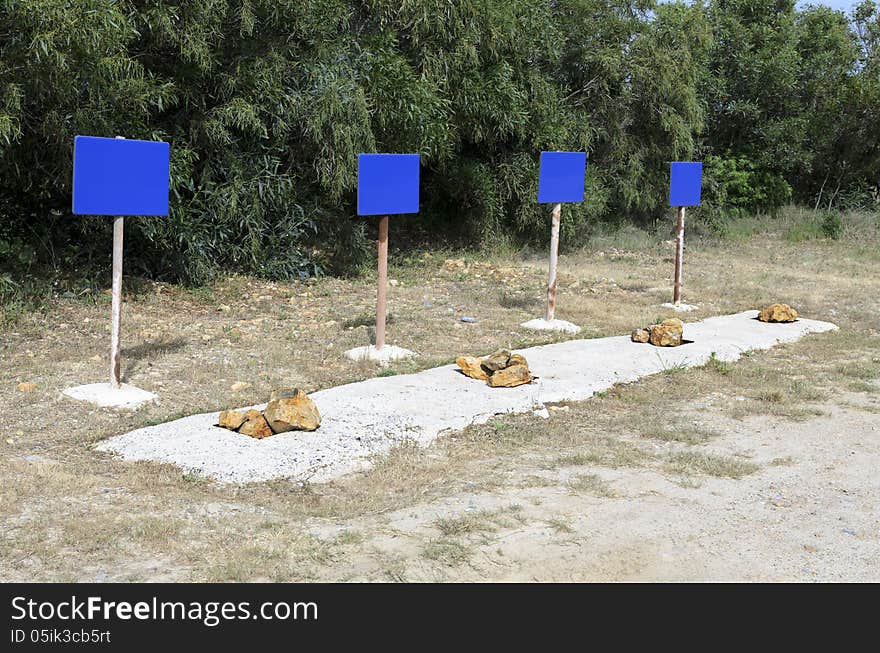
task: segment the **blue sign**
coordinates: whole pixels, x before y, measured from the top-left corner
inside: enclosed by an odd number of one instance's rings
[[[702,162],[672,162],[671,166],[670,187],[670,206],[676,207],[687,206],[699,206],[701,198]]]
[[[358,215],[382,215],[419,213],[419,188],[420,154],[359,154],[358,159],[358,188],[357,209]]]
[[[168,143],[163,142],[82,136],[76,136],[74,146],[73,179],[73,213],[92,215],[168,215],[169,197],[169,166],[170,148]]]
[[[540,156],[539,186],[538,203],[582,202],[584,198],[584,186],[586,163],[586,152],[542,152]]]

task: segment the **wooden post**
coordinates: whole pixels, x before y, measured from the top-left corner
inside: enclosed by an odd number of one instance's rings
[[[386,312],[387,301],[388,269],[388,240],[389,216],[382,216],[379,221],[378,242],[378,284],[376,326],[376,340],[375,345],[377,350],[381,350],[385,342]]]
[[[678,207],[676,248],[675,263],[674,292],[673,302],[676,306],[680,304],[681,300],[682,273],[683,261],[684,224],[685,218],[685,207]]]
[[[561,203],[556,203],[552,211],[552,218],[549,269],[546,318],[548,322],[553,320],[555,316],[557,277],[558,248],[561,213]]]
[[[123,239],[124,219],[121,215],[114,218],[113,241],[112,278],[112,312],[111,335],[110,370],[110,383],[112,387],[119,388],[121,384],[120,339],[121,305],[123,254]]]

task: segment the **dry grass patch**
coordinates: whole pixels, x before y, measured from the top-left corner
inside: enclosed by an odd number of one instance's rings
[[[599,497],[612,498],[617,496],[617,494],[606,481],[596,474],[578,474],[566,484],[571,491],[578,493],[587,493]]]
[[[520,505],[512,505],[496,510],[482,510],[466,512],[460,516],[440,518],[433,523],[434,527],[445,537],[450,537],[476,533],[490,533],[495,532],[500,528],[508,528],[525,523]]]
[[[423,546],[421,554],[424,558],[434,561],[447,566],[456,566],[468,562],[473,555],[473,548],[458,541],[447,538],[441,538],[429,541]]]
[[[693,423],[686,423],[681,420],[672,420],[672,423],[657,422],[643,427],[638,431],[641,437],[668,442],[679,442],[691,445],[701,444],[718,435],[716,432]]]
[[[643,449],[620,438],[609,436],[594,436],[585,438],[587,446],[586,450],[564,454],[552,460],[552,467],[581,466],[600,466],[612,468],[640,467],[650,463],[653,456]]]
[[[572,526],[569,520],[561,518],[553,518],[546,521],[547,525],[553,529],[556,534],[571,534],[575,532],[575,530]]]
[[[684,450],[667,454],[664,460],[664,470],[670,473],[688,476],[705,475],[721,478],[739,479],[745,476],[756,472],[760,467],[756,464],[738,459],[733,457],[692,450]]]

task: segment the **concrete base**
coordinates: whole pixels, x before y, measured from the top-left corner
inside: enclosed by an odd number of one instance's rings
[[[520,326],[526,329],[544,331],[557,331],[575,334],[580,332],[580,327],[568,321],[556,319],[549,321],[543,318],[538,318],[522,323]]]
[[[383,346],[381,350],[377,350],[375,346],[371,345],[352,349],[345,352],[345,356],[351,360],[360,361],[370,361],[379,363],[385,365],[394,360],[404,359],[415,355],[415,353],[407,349],[390,345]]]
[[[695,310],[698,308],[696,305],[691,305],[684,303],[675,304],[670,302],[661,304],[661,308],[671,309],[677,312],[687,312]]]
[[[118,388],[114,388],[110,383],[96,383],[68,388],[61,394],[76,400],[88,402],[101,407],[108,407],[120,409],[135,409],[144,404],[158,399],[157,395],[127,384],[123,384]]]

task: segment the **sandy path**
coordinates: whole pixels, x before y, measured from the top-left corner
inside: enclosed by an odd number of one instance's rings
[[[367,521],[355,526],[379,534],[362,546],[408,561],[403,580],[586,581],[880,581],[880,415],[876,413],[828,405],[829,414],[799,424],[771,418],[750,418],[742,422],[716,417],[728,434],[712,442],[711,451],[745,457],[761,465],[761,471],[738,480],[703,478],[699,487],[684,487],[671,478],[650,469],[567,468],[553,471],[560,484],[549,487],[504,490],[498,493],[457,495],[394,512],[381,525]],[[439,517],[461,516],[476,510],[495,510],[512,505],[521,506],[521,524],[472,539],[475,551],[466,563],[441,568],[419,556],[426,541],[438,537],[434,521]],[[601,498],[567,490],[564,478],[584,472],[599,473],[618,494],[618,498]],[[330,578],[375,579],[377,573],[373,559],[355,557],[350,566],[334,569]],[[548,521],[562,519],[572,531],[559,533]],[[522,468],[522,476],[542,471]]]

